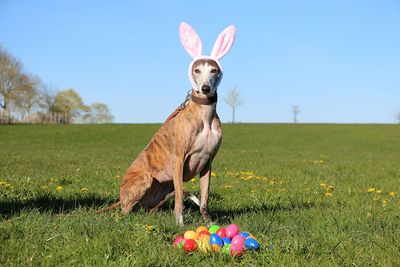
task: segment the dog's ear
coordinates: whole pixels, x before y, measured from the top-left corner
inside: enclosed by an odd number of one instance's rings
[[[184,22],[183,21],[180,25],[180,39],[182,44],[191,57],[194,58],[201,55],[202,53],[202,44],[201,40],[199,36],[196,32],[191,26]]]
[[[220,59],[228,53],[232,46],[235,38],[236,28],[232,25],[228,27],[220,34],[215,43],[211,54],[211,57],[215,58],[218,60]]]

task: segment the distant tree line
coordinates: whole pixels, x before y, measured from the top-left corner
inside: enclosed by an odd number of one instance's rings
[[[113,121],[113,117],[107,105],[103,103],[94,103],[90,105],[86,105],[79,94],[73,89],[57,90],[43,83],[39,78],[24,71],[22,63],[0,46],[0,123],[108,123]]]

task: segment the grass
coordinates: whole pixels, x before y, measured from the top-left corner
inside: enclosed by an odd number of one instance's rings
[[[115,201],[118,197],[119,182],[126,169],[155,132],[160,125],[26,125],[0,126],[0,266],[106,266],[190,265],[209,266],[233,265],[324,266],[367,266],[400,266],[400,207],[399,194],[400,188],[400,125],[281,125],[241,124],[223,126],[223,143],[213,165],[214,176],[211,184],[210,211],[213,219],[223,225],[235,223],[255,235],[262,245],[261,252],[236,258],[225,255],[186,254],[172,248],[171,241],[183,230],[174,224],[172,200],[157,214],[149,214],[141,210],[124,217],[117,210],[94,216],[94,211]],[[193,229],[204,223],[197,209],[186,201],[185,220],[187,229]],[[198,178],[185,184],[185,190],[198,193]]]

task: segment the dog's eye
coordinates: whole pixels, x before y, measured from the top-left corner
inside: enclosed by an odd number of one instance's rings
[[[194,72],[198,74],[202,72],[198,69],[195,69]]]
[[[217,73],[219,71],[217,69],[213,69],[212,68],[211,73]]]

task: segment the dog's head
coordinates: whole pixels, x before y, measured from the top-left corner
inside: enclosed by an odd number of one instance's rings
[[[232,25],[228,27],[220,34],[215,43],[212,52],[210,56],[206,56],[202,55],[202,43],[200,37],[191,26],[183,22],[180,24],[180,38],[183,45],[186,50],[193,59],[193,60],[189,66],[189,78],[192,85],[192,89],[197,93],[203,94],[209,96],[214,95],[222,78],[222,68],[219,60],[228,53],[232,46],[234,41],[236,31],[234,26]]]

